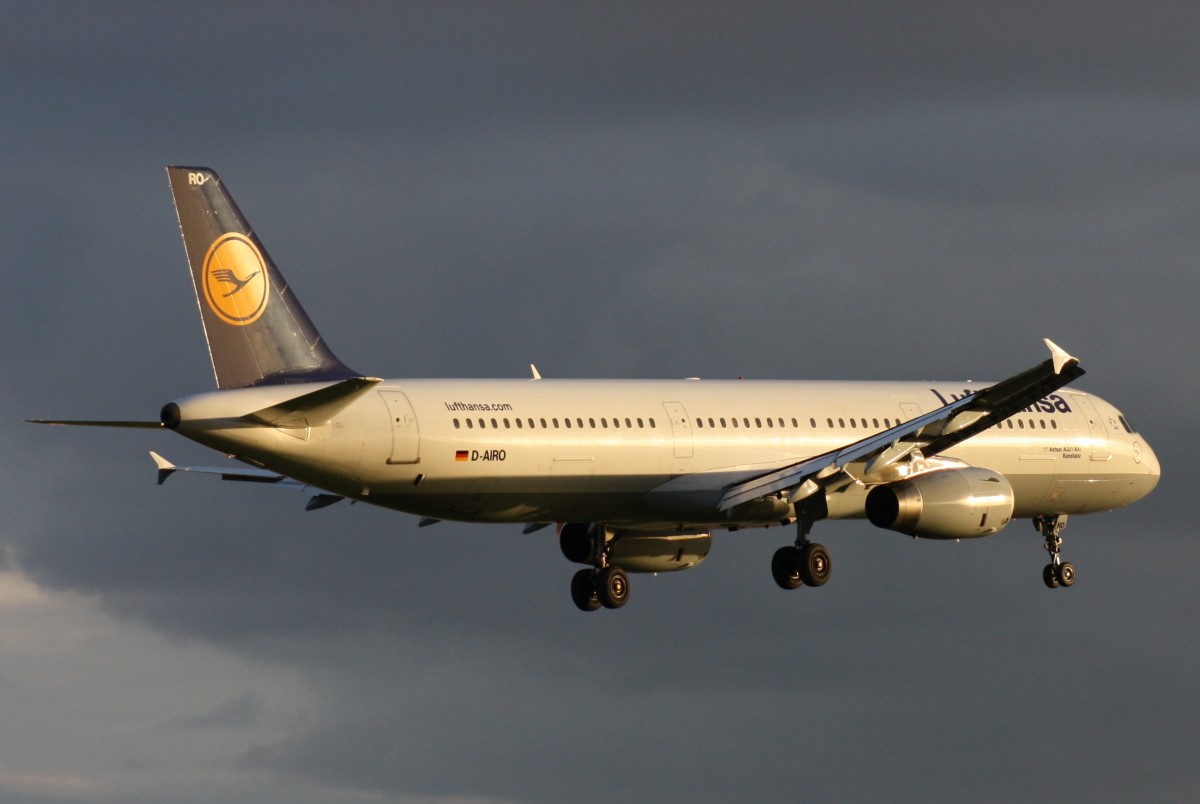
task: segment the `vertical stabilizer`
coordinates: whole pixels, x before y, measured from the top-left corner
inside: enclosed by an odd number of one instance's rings
[[[167,170],[218,387],[222,389],[267,384],[347,379],[358,375],[334,357],[215,172],[207,168],[170,166]]]

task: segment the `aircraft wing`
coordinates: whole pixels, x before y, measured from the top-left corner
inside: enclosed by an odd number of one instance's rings
[[[917,451],[927,457],[936,455],[1006,419],[1084,374],[1076,359],[1047,339],[1051,357],[1034,367],[937,409],[843,447],[772,471],[728,487],[719,504],[720,510],[728,510],[739,504],[787,490],[789,501],[796,502],[814,493],[843,473],[850,464],[863,462],[862,477],[870,477]]]
[[[341,495],[330,494],[322,490],[281,474],[269,470],[250,467],[223,467],[177,466],[152,450],[150,454],[158,469],[158,485],[163,484],[168,477],[178,471],[217,475],[223,480],[264,483],[273,484],[302,491],[311,494],[305,509],[310,511],[325,507],[344,499]]]

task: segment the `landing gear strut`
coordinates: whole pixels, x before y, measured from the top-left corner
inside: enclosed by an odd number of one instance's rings
[[[630,588],[628,576],[620,567],[609,566],[608,553],[613,537],[610,531],[599,526],[594,541],[593,562],[596,568],[579,570],[573,577],[571,584],[571,599],[579,609],[586,612],[594,611],[602,607],[616,609],[625,605],[629,598]]]
[[[792,590],[804,585],[813,586],[820,586],[828,582],[831,566],[828,551],[821,545],[807,540],[813,524],[812,518],[801,516],[797,520],[797,537],[794,546],[785,546],[776,551],[772,558],[771,567],[772,575],[777,585],[786,590]]]
[[[1068,516],[1064,514],[1057,515],[1039,515],[1034,517],[1033,522],[1035,529],[1044,536],[1044,546],[1050,556],[1051,562],[1043,568],[1043,581],[1048,588],[1069,587],[1074,584],[1076,577],[1075,569],[1072,564],[1061,560],[1060,551],[1062,541],[1061,532],[1067,524]]]

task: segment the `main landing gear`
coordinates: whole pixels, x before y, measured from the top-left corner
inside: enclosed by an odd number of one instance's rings
[[[1076,577],[1075,569],[1072,564],[1061,560],[1060,551],[1062,541],[1061,532],[1067,524],[1068,516],[1064,514],[1058,515],[1039,515],[1034,517],[1033,522],[1035,529],[1043,535],[1045,542],[1044,546],[1050,556],[1051,563],[1045,566],[1043,572],[1043,581],[1048,588],[1069,587],[1074,584]]]
[[[586,612],[594,611],[602,607],[616,609],[625,605],[628,600],[630,589],[628,575],[621,568],[608,565],[608,553],[613,537],[607,530],[599,529],[599,533],[594,540],[595,546],[593,560],[596,568],[579,570],[573,577],[571,584],[571,599],[579,609]]]
[[[813,524],[813,520],[800,516],[797,520],[797,537],[794,545],[780,548],[773,556],[771,564],[772,575],[777,585],[786,590],[792,590],[804,585],[816,587],[825,584],[829,579],[831,564],[828,552],[824,546],[809,541],[808,536]]]
[[[573,576],[571,584],[571,597],[576,606],[583,611],[594,611],[602,607],[616,609],[625,605],[629,596],[629,582],[627,574],[618,567],[609,567],[600,570],[584,569],[579,571]]]

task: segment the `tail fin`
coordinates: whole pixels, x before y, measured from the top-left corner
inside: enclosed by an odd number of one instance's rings
[[[169,166],[167,170],[218,387],[222,389],[255,385],[345,379],[359,376],[332,354],[215,172],[207,168]]]

